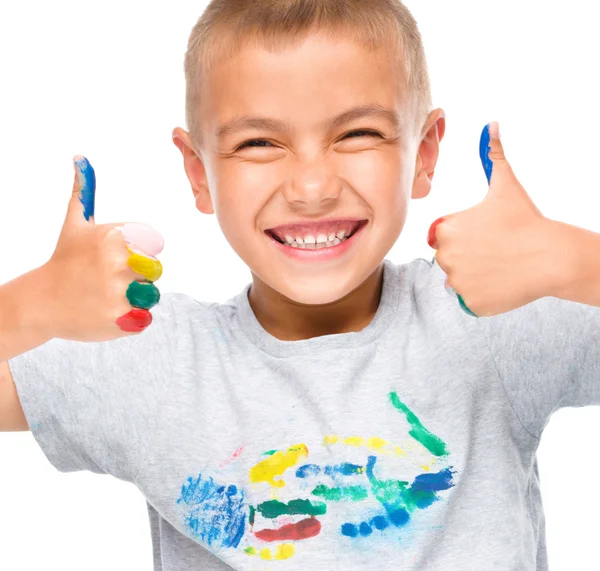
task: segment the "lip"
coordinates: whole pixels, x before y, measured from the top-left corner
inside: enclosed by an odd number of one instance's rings
[[[351,237],[337,245],[318,249],[304,249],[282,244],[265,231],[264,233],[280,252],[290,258],[303,262],[326,262],[343,256],[357,241],[362,234],[363,229],[368,225],[368,221],[363,219],[357,230],[353,233]]]

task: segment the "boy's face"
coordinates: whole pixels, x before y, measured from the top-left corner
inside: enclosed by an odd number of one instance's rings
[[[402,231],[410,198],[427,196],[446,122],[441,108],[432,112],[424,125],[415,123],[408,94],[390,48],[383,47],[372,53],[350,40],[332,39],[315,33],[297,45],[274,54],[256,45],[249,45],[237,55],[213,68],[201,87],[198,123],[201,127],[202,147],[195,153],[188,133],[178,127],[173,134],[174,142],[182,152],[199,211],[215,214],[229,243],[257,277],[269,287],[300,304],[324,304],[338,300],[354,290],[375,271]],[[333,118],[356,107],[375,104],[396,114],[396,124],[388,114],[367,114],[332,124]],[[268,124],[248,121],[220,134],[219,130],[234,120],[253,117],[272,120]],[[328,238],[326,244],[311,244],[324,238]]]

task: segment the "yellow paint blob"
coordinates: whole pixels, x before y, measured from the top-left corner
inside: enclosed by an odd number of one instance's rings
[[[363,446],[364,444],[364,438],[356,436],[352,436],[354,437],[349,437],[347,438],[343,441],[345,445],[352,446]]]
[[[379,450],[380,450],[389,443],[386,441],[378,437],[372,437],[368,439],[368,447],[372,449]]]
[[[128,246],[126,247],[131,254],[128,259],[127,263],[129,267],[131,267],[133,271],[144,276],[147,281],[153,282],[157,280],[161,277],[163,270],[161,262],[157,259],[151,256],[144,255],[133,250]]]
[[[338,442],[339,438],[338,436],[334,435],[326,435],[324,438],[324,445],[335,444]]]
[[[260,462],[250,469],[249,475],[251,481],[255,483],[262,482],[267,482],[275,487],[281,487],[285,486],[285,482],[281,479],[274,480],[277,477],[281,477],[287,469],[297,464],[299,459],[308,455],[308,447],[302,443],[289,448],[287,451],[278,451]]]
[[[277,546],[275,554],[275,560],[283,560],[291,558],[295,552],[295,548],[294,544],[288,543],[284,543]]]
[[[291,558],[295,553],[295,545],[291,543],[284,543],[277,546],[274,555],[269,548],[264,548],[260,550],[254,547],[248,547],[243,551],[250,556],[258,556],[264,560],[272,560],[273,558],[277,560],[285,560]]]

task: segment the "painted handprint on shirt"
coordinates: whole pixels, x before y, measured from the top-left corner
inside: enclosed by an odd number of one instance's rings
[[[247,555],[273,561],[290,559],[305,542],[318,540],[329,525],[338,536],[349,540],[387,534],[387,529],[401,529],[408,525],[414,512],[425,509],[441,499],[439,493],[454,486],[452,467],[444,464],[448,455],[446,444],[425,428],[414,413],[393,392],[389,394],[389,403],[404,416],[410,428],[408,433],[417,445],[399,445],[377,437],[325,435],[319,446],[336,455],[352,455],[352,461],[332,463],[312,462],[310,458],[322,456],[310,450],[306,444],[295,444],[284,450],[269,450],[249,469],[247,481],[240,484],[227,484],[201,474],[184,484],[178,501],[190,536],[209,548],[243,550]],[[396,479],[399,460],[405,460],[411,455],[419,457],[414,463],[422,472],[409,479]],[[240,449],[233,456],[240,457]]]

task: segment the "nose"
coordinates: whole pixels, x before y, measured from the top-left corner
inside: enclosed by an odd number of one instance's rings
[[[341,182],[333,173],[331,168],[322,160],[317,162],[299,164],[289,182],[284,186],[283,194],[287,202],[304,213],[321,212],[324,208],[331,207],[339,197],[342,187]]]

